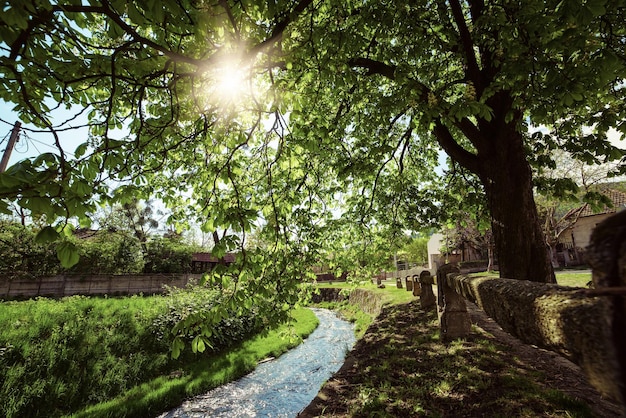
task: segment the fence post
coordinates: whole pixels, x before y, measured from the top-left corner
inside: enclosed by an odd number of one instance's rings
[[[443,341],[449,341],[453,339],[466,337],[469,333],[471,328],[471,323],[463,296],[459,295],[453,288],[449,286],[447,278],[448,274],[459,274],[460,270],[455,265],[449,264],[445,264],[438,269],[437,274],[438,302],[440,327],[441,337]]]
[[[412,276],[413,284],[413,288],[412,292],[413,296],[421,296],[421,286],[420,282],[419,277],[418,275],[414,275]]]
[[[428,270],[425,270],[420,273],[419,280],[421,291],[420,300],[422,309],[429,309],[436,306],[436,299],[432,289],[432,286],[434,282],[433,278]]]
[[[616,387],[613,391],[620,399],[622,407],[626,414],[626,211],[622,211],[598,224],[592,233],[589,246],[587,250],[587,259],[592,268],[592,277],[594,288],[586,292],[590,296],[596,296],[604,298],[608,307],[606,311],[606,322],[609,327],[613,347],[614,368],[617,372],[618,380]]]
[[[411,276],[406,276],[405,280],[406,284],[406,291],[412,292],[413,291],[413,287],[414,285],[413,280]]]

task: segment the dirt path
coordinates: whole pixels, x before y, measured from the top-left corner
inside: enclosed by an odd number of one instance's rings
[[[523,344],[505,332],[474,305],[468,304],[475,331],[467,340],[444,345],[435,337],[438,328],[436,312],[424,312],[417,302],[385,308],[351,352],[342,368],[326,383],[312,403],[298,417],[489,417],[496,416],[521,417],[567,417],[576,416],[621,417],[620,409],[614,404],[603,399],[586,381],[579,368],[565,359],[553,353]]]

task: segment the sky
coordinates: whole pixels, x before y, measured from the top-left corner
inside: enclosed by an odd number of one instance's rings
[[[50,133],[41,131],[41,129],[29,124],[22,123],[19,138],[9,160],[8,167],[23,159],[35,157],[43,153],[52,152],[58,154],[58,150],[54,143],[54,139]],[[18,114],[12,110],[13,105],[0,101],[0,152],[4,153],[9,138],[15,122],[19,120]],[[87,130],[84,128],[63,132],[59,134],[60,140],[64,150],[71,157],[77,146],[87,140]],[[61,114],[58,114],[58,120],[65,120],[70,113],[64,110]]]

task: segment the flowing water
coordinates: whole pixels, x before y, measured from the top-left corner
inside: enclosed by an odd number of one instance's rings
[[[345,356],[355,342],[353,327],[350,323],[338,318],[333,311],[322,309],[313,309],[320,322],[318,328],[301,344],[275,360],[260,364],[254,371],[242,378],[187,401],[177,408],[158,417],[160,418],[233,417],[294,417],[314,399],[323,383],[343,365]]]

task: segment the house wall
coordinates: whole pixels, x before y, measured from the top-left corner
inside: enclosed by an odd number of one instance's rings
[[[565,245],[565,247],[570,248],[574,247],[584,249],[589,245],[591,233],[597,224],[598,224],[609,217],[614,214],[597,214],[599,215],[587,216],[579,218],[573,226],[566,229],[559,237],[559,242]]]
[[[437,263],[439,262],[441,256],[440,251],[444,237],[443,234],[435,233],[430,238],[427,244],[428,256],[428,267],[431,272],[436,271],[437,267],[438,267]]]

